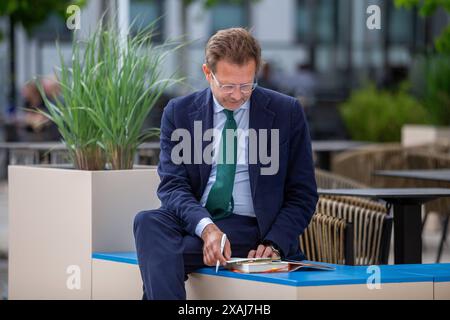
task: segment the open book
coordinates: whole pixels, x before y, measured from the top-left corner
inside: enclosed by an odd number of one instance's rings
[[[316,264],[308,262],[296,261],[290,261],[274,260],[270,258],[231,258],[227,263],[225,267],[231,271],[243,273],[260,273],[283,272],[291,272],[297,270],[301,268],[310,268],[320,270],[335,270],[335,268],[328,266],[320,264]]]

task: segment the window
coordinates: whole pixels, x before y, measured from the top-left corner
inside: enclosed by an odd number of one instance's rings
[[[163,42],[163,6],[164,0],[130,0],[130,33],[135,35],[141,30],[148,27],[153,24],[153,41],[158,42]]]
[[[335,30],[337,37],[337,42],[340,44],[348,44],[351,40],[351,24],[352,26],[351,16],[353,11],[352,6],[352,0],[338,0],[336,6],[337,24],[337,30]]]
[[[335,0],[321,0],[317,2],[317,19],[315,19],[316,23],[314,29],[317,30],[317,39],[319,43],[329,43],[333,42],[334,38],[334,32],[337,28],[336,24],[335,13],[337,13],[337,8]]]
[[[31,33],[32,38],[33,37],[40,42],[44,42],[48,41],[53,42],[57,39],[64,41],[70,41],[72,38],[72,31],[67,28],[64,18],[56,14],[52,14],[41,24],[33,29]]]
[[[402,8],[396,8],[393,1],[389,1],[389,8],[390,12],[389,17],[389,28],[388,32],[389,40],[392,44],[410,44],[413,42],[414,16],[414,10],[410,10]]]
[[[299,0],[297,7],[297,38],[300,42],[304,43],[308,43],[311,41],[312,29],[312,8],[308,4],[306,0]]]
[[[299,42],[305,43],[309,43],[314,41],[318,43],[326,44],[334,42],[338,33],[339,26],[338,23],[338,2],[335,0],[297,0],[297,38]]]
[[[213,34],[220,29],[224,29],[232,27],[247,27],[249,24],[249,5],[248,1],[237,3],[233,1],[228,0],[228,1],[223,0],[218,2],[218,4],[211,8],[212,23],[212,27],[211,34]]]

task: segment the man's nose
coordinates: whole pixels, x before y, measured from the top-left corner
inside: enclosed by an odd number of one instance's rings
[[[231,92],[231,97],[235,100],[241,100],[242,96],[241,90],[239,86],[235,86],[232,93]]]

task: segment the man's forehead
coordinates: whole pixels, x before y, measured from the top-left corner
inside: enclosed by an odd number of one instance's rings
[[[225,80],[225,78],[231,80],[235,79],[239,80],[246,79],[250,82],[252,81],[255,75],[256,71],[256,65],[253,59],[241,65],[233,63],[224,60],[220,60],[216,65],[216,69],[215,74],[221,78],[221,80]]]

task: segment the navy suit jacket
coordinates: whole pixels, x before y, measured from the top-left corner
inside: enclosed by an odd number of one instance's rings
[[[309,131],[303,110],[296,99],[258,86],[251,95],[250,105],[249,128],[258,129],[279,129],[279,171],[274,175],[261,175],[260,168],[264,166],[258,160],[256,164],[249,164],[249,176],[254,208],[260,233],[261,239],[273,241],[282,251],[286,257],[293,259],[304,258],[299,249],[299,237],[308,225],[315,210],[318,197],[313,164]],[[192,142],[191,164],[174,164],[171,159],[171,150],[179,141],[171,141],[172,132],[176,129],[187,129],[194,136],[194,121],[202,121],[202,132],[213,127],[213,100],[210,88],[183,97],[172,99],[164,110],[161,126],[161,149],[158,171],[161,181],[157,192],[163,207],[174,213],[187,232],[195,236],[195,228],[201,219],[211,215],[199,202],[208,182],[211,166],[202,161],[201,165],[194,163],[194,153],[199,154],[211,141],[205,141],[201,143],[202,150],[195,149]]]

